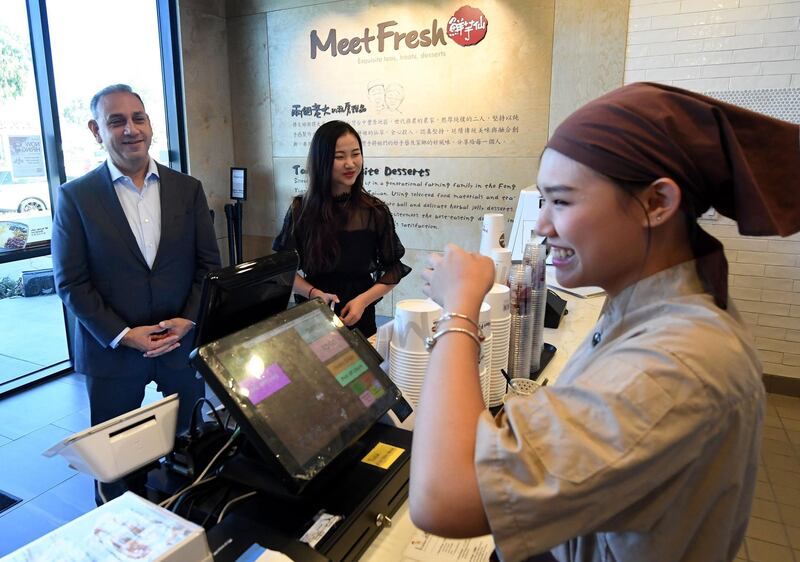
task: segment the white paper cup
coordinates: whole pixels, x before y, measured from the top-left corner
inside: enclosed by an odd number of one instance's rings
[[[481,344],[479,353],[480,363],[479,368],[482,369],[491,364],[492,348],[492,334],[491,307],[488,303],[484,301],[480,308],[478,324],[485,338]]]
[[[491,316],[493,327],[496,321],[501,321],[510,318],[510,290],[508,286],[496,282],[484,298],[484,302],[491,306]]]
[[[428,365],[411,365],[400,363],[390,363],[390,370],[395,373],[407,377],[424,378],[424,374],[427,372]]]
[[[425,374],[427,370],[427,366],[421,367],[412,367],[394,364],[389,366],[393,374],[401,378],[407,382],[412,382],[421,385],[425,377]]]
[[[480,328],[483,332],[485,337],[489,338],[492,332],[492,322],[491,305],[484,301],[481,305],[479,315],[479,321],[478,323]]]
[[[417,351],[413,351],[396,346],[394,342],[390,342],[389,347],[390,350],[389,355],[395,354],[400,357],[428,362],[430,356],[430,352],[426,351],[419,352]]]
[[[399,369],[392,369],[392,376],[398,378],[396,379],[406,384],[421,388],[425,377],[426,369],[417,369],[406,371]]]
[[[429,365],[411,365],[400,363],[390,363],[390,369],[392,372],[405,378],[423,379]]]
[[[421,367],[411,367],[393,364],[389,366],[392,375],[400,378],[407,382],[413,382],[421,384],[427,370],[427,366]]]
[[[408,299],[399,301],[396,305],[395,311],[393,336],[391,342],[398,349],[421,353],[426,352],[425,345],[425,338],[433,335],[433,322],[441,316],[441,307],[428,299]]]
[[[480,254],[491,257],[491,250],[499,248],[505,248],[506,244],[505,235],[505,215],[498,213],[488,213],[483,215],[483,220],[481,229]]]
[[[410,363],[405,361],[401,359],[396,359],[398,360],[390,361],[390,367],[399,370],[410,373],[419,374],[419,376],[423,376],[426,371],[428,366],[428,362],[422,363]]]
[[[512,262],[512,251],[508,248],[495,248],[490,250],[489,256],[493,261],[495,265],[495,283],[507,284],[509,273]]]

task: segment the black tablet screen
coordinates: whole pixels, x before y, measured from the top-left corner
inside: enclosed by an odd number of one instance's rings
[[[201,348],[200,355],[225,389],[248,423],[292,476],[303,479],[311,477],[365,431],[392,406],[397,398],[398,391],[377,365],[374,357],[359,346],[350,332],[320,303],[312,301]]]

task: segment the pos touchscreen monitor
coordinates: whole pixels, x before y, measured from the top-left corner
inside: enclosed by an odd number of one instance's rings
[[[378,359],[366,339],[350,331],[320,299],[314,299],[203,346],[193,352],[192,362],[241,427],[251,444],[288,490],[298,492],[339,455],[352,445],[401,399],[401,393],[379,366]]]
[[[291,250],[274,254],[210,272],[204,280],[201,293],[200,305],[193,347],[194,348],[239,330],[286,309],[288,305],[299,262],[297,251]]]

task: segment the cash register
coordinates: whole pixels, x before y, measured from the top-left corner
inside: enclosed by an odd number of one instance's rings
[[[392,408],[401,419],[407,406],[399,390],[380,368],[381,358],[359,332],[349,330],[322,301],[317,299],[274,314],[263,301],[287,299],[297,265],[297,254],[286,255],[269,256],[268,261],[242,268],[242,264],[218,271],[206,278],[192,362],[240,429],[242,440],[233,456],[225,461],[213,484],[232,488],[238,497],[251,494],[207,533],[216,560],[235,560],[256,542],[264,547],[289,553],[296,562],[321,560],[356,561],[407,497],[411,439],[410,432],[377,422]],[[262,297],[259,312],[241,303],[260,292]]]
[[[319,299],[286,310],[299,260],[292,251],[262,258],[213,272],[204,281],[192,362],[225,407],[226,423],[210,424],[212,429],[177,438],[189,441],[189,446],[176,445],[187,457],[204,450],[207,458],[193,461],[197,471],[181,472],[168,462],[149,472],[148,498],[194,523],[194,532],[206,527],[208,544],[216,562],[245,558],[258,546],[287,553],[295,562],[347,562],[358,559],[408,496],[411,432],[377,422],[391,409],[401,421],[411,411],[397,387],[380,368],[381,358],[359,331],[352,331]],[[149,464],[172,449],[178,399],[175,395],[65,439],[45,454],[65,456],[74,467],[106,482],[137,470],[150,470]],[[122,509],[125,497],[107,504],[115,509]],[[148,503],[150,511],[174,516]]]

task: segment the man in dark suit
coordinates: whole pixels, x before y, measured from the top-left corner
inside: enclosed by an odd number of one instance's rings
[[[91,100],[92,119],[88,125],[97,142],[103,145],[109,155],[107,161],[87,174],[60,187],[52,234],[52,253],[58,294],[77,320],[74,338],[75,371],[86,375],[92,426],[141,406],[146,384],[154,380],[164,395],[177,392],[180,398],[178,430],[187,429],[195,401],[204,395],[204,383],[188,364],[202,281],[207,272],[220,266],[220,258],[207,203],[200,181],[156,163],[148,154],[153,132],[141,98],[126,85],[112,85],[100,91]]]

